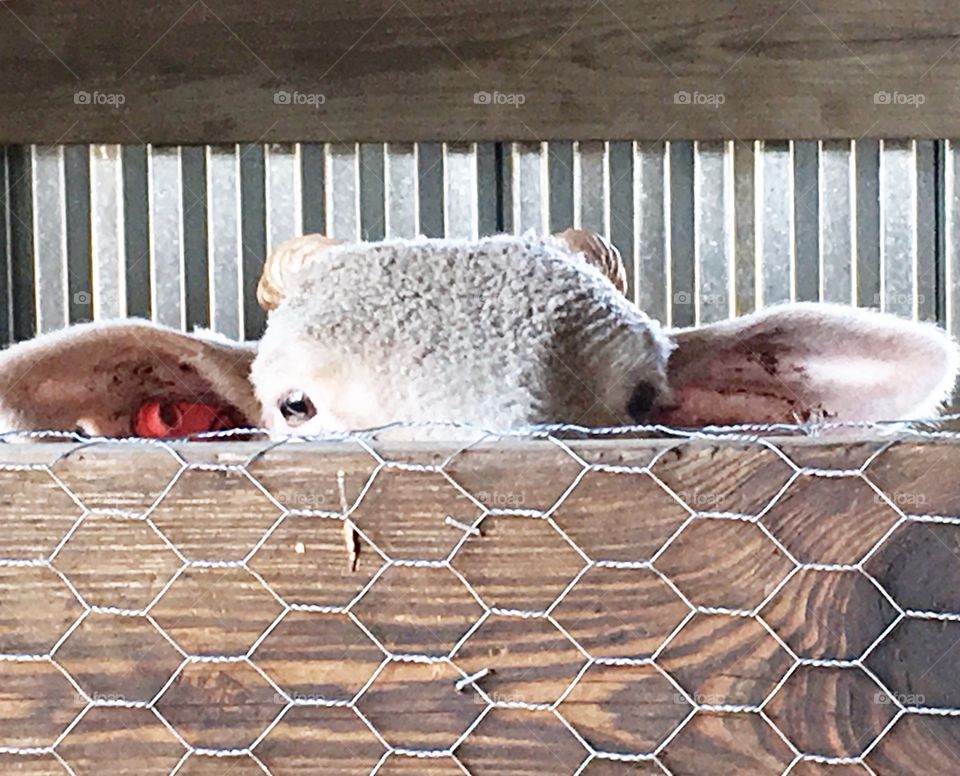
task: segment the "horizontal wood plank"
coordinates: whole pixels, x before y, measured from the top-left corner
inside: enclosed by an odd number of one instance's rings
[[[735,2],[627,0],[513,2],[509,0],[351,0],[211,3],[84,2],[9,0],[0,9],[0,100],[0,143],[126,142],[187,143],[282,141],[444,141],[590,139],[947,137],[960,135],[960,7],[948,0],[926,0],[909,6],[889,0]]]
[[[960,636],[960,527],[955,498],[956,441],[858,439],[498,441],[462,450],[455,444],[271,444],[260,442],[158,445],[0,445],[0,760],[5,772],[57,772],[60,758],[78,773],[213,773],[227,763],[239,773],[365,773],[379,766],[388,773],[527,773],[574,773],[589,759],[585,772],[658,771],[655,759],[675,773],[781,773],[794,763],[799,772],[819,772],[819,758],[863,759],[876,772],[913,772],[921,752],[941,773],[958,769],[960,684],[951,654]]]

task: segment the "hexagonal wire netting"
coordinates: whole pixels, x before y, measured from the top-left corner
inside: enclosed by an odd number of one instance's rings
[[[663,443],[637,465],[592,460],[561,428],[530,433],[565,462],[550,473],[563,481],[561,495],[543,509],[493,497],[457,470],[475,440],[434,463],[390,458],[371,435],[352,436],[335,443],[367,457],[369,465],[358,492],[347,494],[342,469],[337,476],[338,505],[292,503],[257,468],[265,455],[302,450],[289,442],[266,442],[236,464],[191,460],[190,446],[151,441],[122,442],[168,455],[163,485],[140,505],[98,499],[60,469],[63,461],[107,443],[75,440],[51,462],[0,464],[24,488],[45,487],[50,508],[63,513],[63,534],[47,514],[50,549],[33,558],[10,521],[0,567],[0,623],[28,616],[10,606],[58,606],[63,616],[43,621],[48,645],[25,643],[7,626],[0,661],[7,699],[30,696],[29,664],[45,664],[42,692],[61,694],[54,717],[34,720],[31,735],[0,730],[0,758],[56,760],[66,773],[81,772],[70,736],[105,728],[94,720],[100,708],[128,709],[151,742],[150,764],[185,774],[199,761],[285,774],[294,760],[310,772],[330,772],[337,757],[326,748],[284,749],[282,729],[326,728],[334,742],[347,741],[351,767],[387,772],[387,763],[445,762],[450,772],[497,772],[506,762],[489,729],[510,730],[516,714],[537,724],[519,722],[511,746],[535,745],[539,730],[550,734],[549,772],[582,773],[599,763],[644,765],[658,772],[689,771],[683,754],[707,741],[710,715],[722,716],[730,736],[763,753],[756,762],[785,773],[809,765],[857,765],[874,774],[880,743],[907,720],[958,717],[960,709],[901,693],[872,659],[888,646],[891,634],[916,622],[957,623],[960,613],[910,608],[875,571],[892,535],[913,525],[956,527],[960,517],[912,512],[884,475],[899,464],[882,462],[898,441],[892,436],[866,447],[862,462],[844,469],[804,465],[784,441],[746,433],[691,433]],[[778,469],[771,492],[713,500],[706,491],[684,492],[661,463],[703,442],[747,448]],[[303,554],[293,522],[332,528],[354,568],[360,546],[366,559],[342,605],[330,605],[272,570],[270,552],[284,541]],[[210,534],[193,534],[167,517],[163,507],[189,478],[214,472],[220,482],[255,494],[259,504],[237,545],[209,548]],[[367,530],[362,512],[365,501],[409,478],[442,514],[447,506],[436,482],[474,507],[470,516],[447,514],[435,521],[451,534],[449,547],[419,558],[416,537]],[[675,507],[676,518],[635,555],[605,546],[599,529],[579,522],[595,496],[598,477],[613,479],[630,493]],[[813,502],[838,482],[877,505],[876,516],[853,526],[852,556],[812,542],[779,519],[777,507],[802,487]],[[500,520],[523,522],[562,559],[525,609],[511,592],[511,578],[484,569],[484,541],[501,541],[493,527]],[[816,596],[812,579],[834,574],[854,596],[839,597],[832,617],[846,618],[851,599],[869,607],[873,620],[858,642],[825,628],[828,644],[784,623],[783,601],[798,588]],[[828,674],[849,707],[873,703],[866,728],[853,741],[823,742],[792,713]],[[101,605],[95,565],[117,561],[99,553],[110,542],[105,525],[128,525],[148,553],[151,581],[138,599],[135,585],[113,585],[114,605]],[[752,646],[732,656],[749,688],[707,682],[688,656],[733,629]],[[201,675],[227,669],[257,703],[198,736],[204,709],[189,695],[199,686],[214,706],[222,689]],[[603,611],[614,631],[627,615],[616,603],[616,590],[640,590],[654,621],[633,641],[583,626],[583,610]],[[397,685],[429,705],[431,695],[441,698],[443,730],[399,732],[386,708]],[[393,596],[426,596],[438,590],[448,608],[412,637],[402,622],[377,616]],[[197,629],[184,628],[170,612],[178,599],[202,610],[198,590],[213,584],[241,590]],[[614,731],[607,713],[624,701],[593,691],[590,679],[622,687],[659,711]],[[569,671],[491,670],[497,659],[524,642]],[[691,567],[691,547],[704,542],[734,557],[733,566],[700,576]],[[126,656],[134,670],[120,676],[95,672],[91,662],[103,657],[96,633],[116,629],[110,656]],[[745,590],[736,567],[763,555],[763,589]],[[248,610],[266,613],[251,631],[236,631],[228,621]],[[302,674],[286,672],[274,648],[289,643]],[[351,676],[338,671],[345,647],[350,649]],[[150,672],[137,672],[138,660],[149,650]]]

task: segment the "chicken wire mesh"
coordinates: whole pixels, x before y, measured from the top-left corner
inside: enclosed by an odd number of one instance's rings
[[[404,446],[367,433],[311,446],[292,441],[205,445],[134,440],[0,446],[0,492],[6,517],[0,564],[0,755],[7,768],[35,766],[39,772],[236,773],[495,773],[509,771],[593,774],[617,767],[678,774],[704,771],[798,773],[830,765],[868,773],[947,772],[954,767],[960,702],[950,652],[960,637],[957,560],[960,541],[960,506],[948,475],[960,462],[954,433],[903,432],[828,444],[730,431],[685,433],[661,440],[582,439],[582,430],[558,428],[511,438],[484,436],[458,446]]]
[[[960,158],[952,141],[844,141],[489,143],[219,145],[172,147],[109,145],[71,146],[13,146],[2,149],[0,250],[0,342],[14,341],[75,321],[136,315],[181,328],[210,327],[233,338],[257,338],[265,322],[252,293],[265,255],[276,243],[302,232],[323,232],[342,239],[426,236],[470,237],[504,231],[559,231],[573,225],[605,233],[626,257],[631,297],[654,318],[678,326],[722,319],[776,302],[819,299],[879,308],[909,317],[939,322],[954,334],[960,333],[956,292],[960,238],[960,195],[955,184]]]

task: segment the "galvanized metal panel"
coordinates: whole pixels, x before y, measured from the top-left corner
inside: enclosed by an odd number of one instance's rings
[[[418,156],[419,219],[421,232],[428,237],[442,237],[444,233],[443,203],[444,199],[443,180],[443,154],[442,145],[438,143],[424,143],[419,145]]]
[[[151,147],[148,151],[148,182],[150,223],[149,228],[151,263],[152,319],[160,323],[177,328],[185,327],[185,305],[182,212],[181,165],[180,148],[161,148]]]
[[[241,271],[243,258],[242,250],[240,169],[240,151],[238,145],[210,146],[206,147],[207,201],[208,222],[207,231],[207,247],[209,259],[210,325],[213,330],[235,339],[242,335],[242,292]]]
[[[206,189],[206,161],[203,147],[199,146],[181,147],[181,177],[183,256],[184,317],[187,330],[210,327],[210,302],[209,271],[206,230],[208,221]]]
[[[652,317],[666,323],[669,312],[668,260],[669,200],[667,194],[669,183],[669,169],[666,162],[665,144],[655,143],[637,143],[634,147],[633,176],[634,190],[634,220],[636,252],[636,280],[634,298],[639,307]]]
[[[549,229],[548,198],[549,184],[546,157],[548,150],[545,143],[515,143],[511,145],[513,209],[512,228],[513,233],[520,234],[530,230],[543,234]]]
[[[385,229],[387,237],[413,238],[419,234],[419,194],[418,149],[417,144],[390,144],[386,146],[385,165]]]
[[[820,293],[819,208],[819,147],[815,141],[798,141],[793,144],[794,199],[795,271],[794,296],[799,301],[818,301]]]
[[[757,306],[766,306],[795,299],[795,258],[793,149],[792,142],[765,142],[760,149],[762,203],[760,231],[760,296]]]
[[[832,141],[820,143],[819,203],[819,223],[820,297],[823,301],[851,304],[855,303],[856,273],[856,250],[855,161],[852,141]]]
[[[351,239],[425,234],[470,237],[499,230],[555,232],[575,223],[607,234],[621,250],[629,270],[632,296],[649,314],[676,325],[715,320],[760,304],[800,297],[884,305],[886,309],[931,320],[939,315],[958,330],[956,146],[928,141],[802,143],[597,143],[537,143],[462,145],[245,146],[175,149],[102,146],[51,149],[46,158],[35,148],[5,150],[4,194],[9,200],[0,236],[8,245],[0,298],[6,285],[5,326],[21,338],[32,333],[36,313],[44,330],[89,316],[148,315],[176,326],[207,322],[229,336],[258,336],[264,322],[253,295],[263,257],[271,245],[306,229]]]
[[[668,222],[669,226],[668,259],[666,270],[670,295],[670,304],[667,323],[673,326],[693,326],[696,322],[696,300],[694,208],[694,147],[692,142],[669,142],[667,156],[669,164],[668,173]]]
[[[92,295],[93,317],[98,320],[126,316],[126,284],[124,210],[121,204],[123,200],[123,166],[122,145],[94,145],[89,148],[90,180],[90,236],[92,271],[94,291]]]
[[[945,144],[945,162],[944,166],[945,190],[945,302],[945,323],[947,330],[955,337],[960,338],[960,140],[948,140]]]
[[[86,147],[77,144],[64,147],[64,173],[65,227],[67,258],[67,316],[69,323],[88,322],[93,319],[93,292],[90,223],[90,177],[89,154]]]
[[[483,235],[491,235],[503,231],[502,216],[502,198],[499,165],[499,157],[501,150],[498,143],[477,143],[478,208],[478,234]]]
[[[741,315],[754,311],[757,307],[759,250],[757,229],[760,222],[761,199],[759,195],[758,180],[760,168],[758,161],[761,151],[760,142],[739,142],[734,144],[733,152],[734,202],[734,264],[735,268],[734,291],[735,295],[734,314]]]
[[[916,141],[880,141],[880,215],[881,231],[880,254],[881,278],[880,306],[882,310],[914,318],[917,312],[916,287],[916,251],[917,247],[916,224]]]
[[[478,206],[477,157],[476,144],[462,145],[443,144],[444,195],[444,232],[447,237],[474,239],[478,236]]]
[[[243,297],[242,335],[245,340],[258,339],[265,328],[266,318],[265,314],[256,301],[256,289],[267,248],[265,213],[265,149],[261,144],[251,144],[240,147],[241,228],[243,257],[241,273]]]
[[[619,141],[609,143],[608,159],[609,173],[609,209],[610,239],[620,252],[626,269],[627,279],[627,292],[633,299],[636,293],[637,261],[633,219],[634,214],[633,144],[629,142]]]
[[[942,152],[942,145],[937,141],[924,140],[916,142],[916,207],[914,213],[916,221],[916,315],[919,320],[935,322],[943,316],[938,314],[942,306],[943,267],[937,256],[943,252],[939,244],[938,225],[942,218],[940,198],[943,194],[939,190],[942,184],[938,155]]]
[[[325,148],[323,144],[315,143],[305,143],[300,146],[301,166],[302,226],[304,234],[319,233],[324,233],[326,229],[325,202]]]
[[[604,141],[576,143],[574,147],[575,162],[574,171],[574,215],[576,225],[580,228],[591,230],[608,237],[610,232],[609,213],[609,182],[608,145]]]
[[[575,163],[574,142],[552,142],[547,144],[548,192],[549,229],[551,233],[557,233],[574,226],[576,219],[574,212],[575,206]]]
[[[697,323],[709,323],[730,318],[731,306],[730,284],[732,256],[732,232],[729,215],[732,209],[732,161],[726,142],[697,142],[694,147],[695,180],[694,185],[694,218],[696,270],[696,293],[694,298]]]
[[[126,315],[149,318],[151,314],[151,261],[149,227],[149,200],[147,148],[143,146],[124,146],[122,152],[124,243],[125,263]]]
[[[357,144],[345,145],[327,145],[326,152],[326,195],[327,235],[342,240],[360,240],[359,148]]]
[[[13,258],[10,222],[11,216],[9,160],[7,147],[0,147],[0,348],[13,341],[13,308],[11,292],[12,288],[12,268]]]
[[[36,310],[37,314],[37,332],[44,332],[59,329],[68,324],[68,279],[66,229],[66,211],[63,146],[31,146],[32,161],[33,235]]]
[[[881,289],[880,234],[880,152],[878,140],[858,140],[855,145],[856,176],[857,240],[857,268],[856,273],[857,305],[867,307],[879,307]]]
[[[36,332],[35,269],[33,259],[34,234],[33,230],[32,159],[32,150],[28,145],[9,148],[8,156],[9,174],[11,267],[11,309],[13,321],[13,340],[19,341],[33,336]]]
[[[270,144],[265,147],[264,157],[265,173],[265,192],[267,252],[271,252],[277,245],[290,238],[302,234],[302,215],[300,149],[298,144]]]
[[[361,238],[365,241],[379,241],[385,237],[385,157],[385,145],[377,143],[364,143],[359,146],[359,193]]]

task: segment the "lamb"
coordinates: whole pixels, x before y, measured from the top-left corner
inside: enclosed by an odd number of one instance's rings
[[[956,344],[937,327],[865,310],[822,304],[783,305],[730,321],[689,329],[667,330],[624,298],[625,272],[614,248],[594,234],[572,229],[550,238],[499,236],[471,242],[427,239],[348,245],[315,234],[285,242],[265,263],[257,298],[270,311],[266,333],[258,346],[181,333],[140,320],[83,324],[15,345],[0,354],[0,431],[57,429],[93,436],[183,437],[205,431],[262,425],[278,436],[357,430],[397,423],[468,424],[493,431],[547,423],[605,426],[642,423],[694,427],[725,424],[905,420],[932,417],[952,391],[960,364]]]
[[[623,297],[622,269],[611,248],[585,232],[571,230],[557,237],[497,236],[476,241],[394,240],[373,244],[341,244],[315,234],[281,244],[265,265],[257,297],[271,314],[250,373],[266,428],[279,435],[345,431],[397,423],[466,423],[495,431],[548,422],[606,426],[641,423],[689,426],[742,423],[904,420],[932,416],[952,391],[960,364],[956,343],[937,327],[867,310],[824,304],[783,305],[730,321],[690,329],[666,330]]]

